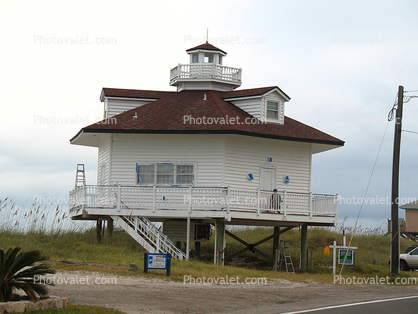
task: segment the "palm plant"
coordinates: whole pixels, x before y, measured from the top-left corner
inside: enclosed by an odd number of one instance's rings
[[[22,290],[27,294],[30,299],[36,302],[37,298],[36,293],[41,296],[47,295],[48,291],[45,285],[36,281],[38,276],[55,273],[55,271],[49,268],[49,265],[45,263],[46,259],[42,256],[39,250],[18,253],[21,249],[19,246],[13,249],[11,248],[6,252],[1,249],[0,252],[0,302],[5,302],[12,299],[13,289]]]

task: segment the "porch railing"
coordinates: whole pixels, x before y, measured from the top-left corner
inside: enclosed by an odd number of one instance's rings
[[[232,82],[241,83],[241,68],[236,68],[224,66],[218,64],[210,63],[196,63],[194,64],[181,64],[171,69],[170,74],[170,84],[172,84],[176,81],[180,79],[185,79],[208,78],[217,79]]]
[[[78,187],[70,192],[69,198],[70,202],[70,212],[78,211],[82,208],[92,208],[115,209],[119,211],[124,208],[139,210],[150,210],[155,211],[161,209],[183,211],[222,211],[252,212],[258,215],[269,213],[279,213],[285,216],[290,214],[314,216],[336,216],[338,211],[338,196],[308,193],[300,193],[281,191],[276,193],[269,191],[237,189],[226,187],[168,187],[152,186],[148,187],[138,186],[97,186],[87,185]]]

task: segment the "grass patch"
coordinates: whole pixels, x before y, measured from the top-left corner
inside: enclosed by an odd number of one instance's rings
[[[47,314],[123,314],[125,313],[117,310],[100,307],[92,306],[77,305],[69,304],[68,308],[64,310],[60,310],[56,309],[52,310],[45,310],[47,311],[40,310],[32,312],[30,313]]]
[[[5,249],[18,246],[24,251],[28,251],[38,249],[53,262],[54,266],[59,270],[75,270],[82,269],[88,271],[99,270],[124,275],[131,275],[135,274],[128,269],[130,263],[137,263],[141,272],[144,260],[144,250],[125,231],[115,231],[113,238],[99,245],[96,240],[95,229],[76,232],[71,231],[48,234],[40,232],[29,232],[25,234],[11,231],[0,231],[0,248]],[[357,246],[356,255],[356,273],[371,274],[389,274],[389,268],[388,262],[390,253],[389,237],[375,234],[365,235],[354,235],[352,246]],[[220,275],[236,275],[245,277],[258,276],[266,276],[270,278],[277,278],[271,273],[272,262],[257,254],[247,251],[240,256],[228,262],[226,267],[219,267]],[[314,267],[312,274],[331,274],[332,257],[323,255],[325,246],[330,244],[335,240],[341,244],[341,234],[326,229],[316,228],[308,228],[308,249],[313,251]],[[192,260],[188,262],[180,262],[173,259],[172,278],[179,281],[184,275],[199,276],[216,276],[216,267],[213,263],[213,239],[209,242],[202,243],[200,261]],[[272,228],[243,228],[231,231],[248,243],[253,243],[272,234]],[[299,269],[300,247],[300,236],[298,228],[284,233],[280,238],[287,240],[296,270]],[[242,249],[243,245],[226,235],[227,246],[226,255]],[[71,261],[83,263],[93,263],[120,266],[124,267],[116,267],[88,265],[77,266],[60,263],[62,261]],[[272,239],[256,247],[267,254],[272,255]],[[164,277],[164,271],[151,270],[148,276]],[[401,243],[402,252],[412,243],[402,238]],[[344,272],[350,273],[354,272],[353,267],[346,267]],[[283,272],[280,276],[284,276]]]

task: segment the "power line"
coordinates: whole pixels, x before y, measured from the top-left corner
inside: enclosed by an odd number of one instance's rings
[[[364,193],[363,200],[366,199],[366,198],[373,176],[378,160],[384,141],[388,128],[390,122],[393,118],[393,114],[392,113],[392,118],[390,118],[391,114],[389,112],[389,116],[387,124],[381,141],[375,161],[369,178],[367,186]],[[352,243],[353,238],[357,227],[358,222],[363,206],[365,202],[361,202],[361,203],[353,230],[344,260],[343,264],[341,266],[340,275],[342,273],[347,256]],[[394,111],[393,110],[396,105],[396,101],[395,99],[395,103],[391,111],[392,112]]]
[[[404,129],[401,131],[405,132],[418,134],[418,132],[414,131],[404,130]]]

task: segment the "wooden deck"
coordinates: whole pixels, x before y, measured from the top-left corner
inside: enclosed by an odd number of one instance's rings
[[[147,217],[152,220],[159,221],[176,218],[213,219],[224,219],[231,224],[256,225],[277,225],[279,221],[281,225],[296,225],[300,224],[332,226],[336,224],[338,211],[338,196],[308,193],[299,193],[280,191],[276,193],[269,191],[234,189],[226,187],[168,187],[152,186],[148,187],[140,186],[97,186],[87,185],[78,187],[70,192],[70,214],[74,216],[80,214],[92,216],[97,215],[127,215]]]

